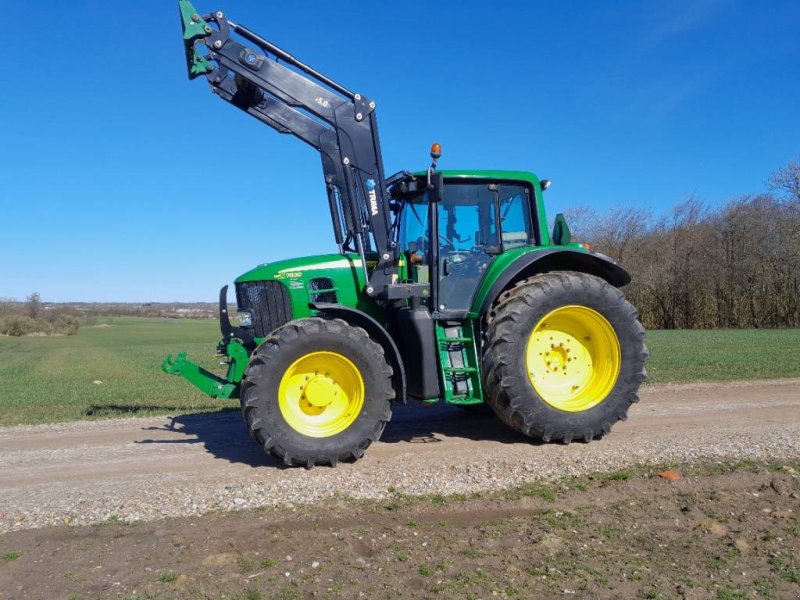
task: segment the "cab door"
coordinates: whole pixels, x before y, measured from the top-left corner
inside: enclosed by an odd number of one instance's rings
[[[442,199],[437,206],[435,224],[438,231],[438,258],[436,283],[438,288],[436,295],[438,312],[459,313],[468,311],[475,293],[487,268],[495,256],[510,248],[534,244],[529,189],[525,184],[481,181],[483,182],[446,182]]]

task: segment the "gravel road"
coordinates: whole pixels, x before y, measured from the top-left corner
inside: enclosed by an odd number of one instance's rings
[[[631,410],[629,421],[617,425],[609,436],[592,444],[538,445],[512,432],[491,415],[471,415],[457,408],[439,405],[398,407],[380,442],[369,448],[364,459],[335,468],[287,469],[262,453],[247,435],[238,410],[214,414],[85,422],[0,429],[0,532],[54,525],[95,523],[110,520],[145,520],[259,506],[318,502],[339,495],[361,498],[386,498],[390,487],[407,494],[446,494],[505,488],[538,479],[622,468],[631,464],[706,459],[757,458],[794,458],[800,456],[800,379],[719,384],[661,385],[643,387],[642,401]]]

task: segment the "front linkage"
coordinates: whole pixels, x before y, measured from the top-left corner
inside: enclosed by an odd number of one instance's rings
[[[227,342],[223,339],[217,347],[218,354],[227,356],[228,371],[224,379],[212,373],[186,358],[186,352],[180,352],[174,360],[171,354],[162,362],[162,370],[166,373],[180,376],[212,398],[239,398],[239,385],[247,365],[249,357],[246,349],[237,341]]]
[[[185,352],[180,352],[174,360],[171,354],[166,357],[162,364],[162,370],[166,373],[180,376],[212,398],[238,398],[240,385],[249,360],[249,353],[245,345],[253,346],[252,335],[245,329],[232,326],[228,315],[227,304],[227,285],[220,290],[219,307],[219,319],[223,337],[217,345],[217,356],[226,358],[223,364],[229,365],[224,379],[188,360]]]

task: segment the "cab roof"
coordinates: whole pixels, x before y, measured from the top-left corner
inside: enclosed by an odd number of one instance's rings
[[[529,183],[536,187],[541,183],[539,179],[534,173],[523,171],[499,170],[441,170],[439,171],[445,179],[486,179],[516,181],[524,181]],[[414,176],[421,177],[426,175],[427,171],[414,172]]]

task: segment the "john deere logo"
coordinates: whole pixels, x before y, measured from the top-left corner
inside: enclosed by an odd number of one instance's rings
[[[378,215],[378,206],[377,197],[375,189],[375,181],[369,178],[366,182],[366,187],[368,192],[368,196],[371,214],[373,216]]]

